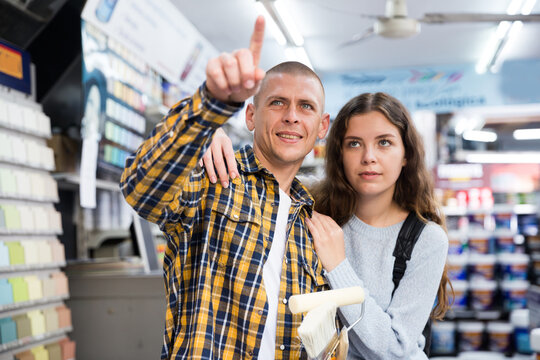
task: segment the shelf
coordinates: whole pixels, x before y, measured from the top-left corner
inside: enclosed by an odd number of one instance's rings
[[[27,201],[35,203],[45,203],[49,204],[52,203],[56,203],[60,202],[58,197],[45,199],[47,198],[40,199],[29,197],[14,196],[4,195],[0,194],[0,201],[5,200],[3,199],[9,200],[13,200],[18,201],[16,200],[23,201]]]
[[[447,206],[443,207],[443,213],[447,216],[461,216],[479,214],[499,214],[512,213],[520,215],[529,214],[536,214],[538,211],[538,206],[531,204],[496,204],[491,208],[487,208],[471,209],[463,207],[449,207]]]
[[[35,234],[31,235],[11,234],[3,234],[5,235],[0,234],[0,241],[4,242],[17,241],[23,241],[30,240],[34,241],[53,240],[58,240],[57,237],[53,236],[50,234]]]
[[[57,180],[59,188],[63,189],[72,190],[79,190],[78,186],[80,185],[80,177],[78,174],[62,173],[50,174]],[[110,181],[106,180],[96,179],[96,189],[113,191],[120,192],[119,182]]]
[[[499,310],[482,311],[476,310],[451,310],[446,314],[446,318],[450,320],[464,320],[468,319],[485,320],[497,320],[501,318],[503,314],[503,311]]]
[[[8,235],[27,235],[32,236],[43,235],[45,236],[60,235],[64,234],[62,230],[53,230],[47,231],[31,232],[24,230],[11,230],[9,231],[5,229],[1,229],[3,230],[0,230],[0,237]]]
[[[0,345],[0,352],[2,355],[6,355],[6,353],[15,354],[32,348],[38,346],[56,342],[66,337],[66,333],[71,332],[73,327],[67,327],[53,332],[25,338],[5,344]]]
[[[39,275],[48,274],[56,272],[61,272],[59,268],[45,268],[47,269],[37,270],[19,271],[5,272],[1,272],[0,274],[0,278],[12,278],[24,276],[34,275],[39,274]]]
[[[129,229],[112,229],[110,230],[99,230],[89,231],[88,238],[88,248],[98,248],[101,244],[103,242],[108,239],[121,238],[127,238],[131,237]]]
[[[58,263],[32,264],[16,265],[4,266],[0,266],[0,274],[7,273],[16,273],[28,271],[31,272],[37,272],[41,270],[55,269],[66,266],[66,262],[62,262]]]
[[[0,123],[0,129],[4,129],[12,131],[17,133],[34,137],[41,139],[47,140],[52,138],[52,134],[43,134],[39,132],[35,131],[31,131],[27,129],[10,126],[4,123]]]
[[[30,301],[17,303],[1,306],[0,307],[0,318],[3,318],[15,316],[19,314],[28,312],[34,310],[42,309],[51,307],[55,307],[63,304],[62,301],[68,299],[67,295],[59,296]]]
[[[49,168],[42,166],[38,166],[30,164],[17,162],[6,159],[0,158],[0,164],[7,164],[16,166],[20,167],[21,166],[25,168],[36,170],[54,171],[55,169],[55,165],[50,168]]]

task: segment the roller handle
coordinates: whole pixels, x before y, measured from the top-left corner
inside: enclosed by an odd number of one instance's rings
[[[338,307],[348,305],[362,303],[364,300],[364,292],[363,288],[359,286],[345,288],[325,291],[290,296],[289,301],[288,300],[290,310],[294,314],[306,312],[326,302],[334,302]]]

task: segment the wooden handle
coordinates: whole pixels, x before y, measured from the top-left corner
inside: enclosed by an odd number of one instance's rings
[[[289,298],[289,307],[292,313],[295,314],[309,311],[314,308],[326,302],[334,302],[338,307],[353,304],[362,303],[364,300],[364,292],[362,287],[358,286],[353,287],[331,290],[298,295],[294,295]]]

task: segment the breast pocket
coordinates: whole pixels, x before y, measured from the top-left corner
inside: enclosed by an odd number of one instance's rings
[[[255,251],[261,251],[258,247],[259,234],[261,230],[261,218],[260,209],[253,204],[250,199],[243,198],[229,203],[221,201],[217,201],[213,204],[211,217],[208,231],[212,231],[211,240],[211,249],[219,266],[236,267],[242,262],[251,259]]]

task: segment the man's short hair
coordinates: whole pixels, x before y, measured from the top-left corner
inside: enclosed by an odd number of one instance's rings
[[[262,91],[266,85],[268,75],[275,74],[282,74],[299,75],[314,78],[318,81],[321,87],[323,94],[323,103],[322,105],[324,109],[324,99],[325,95],[324,91],[324,87],[319,77],[312,69],[305,65],[299,62],[295,61],[287,61],[279,64],[266,71],[266,76],[262,81],[260,85],[259,89],[252,99],[256,107],[258,105],[259,95]]]

